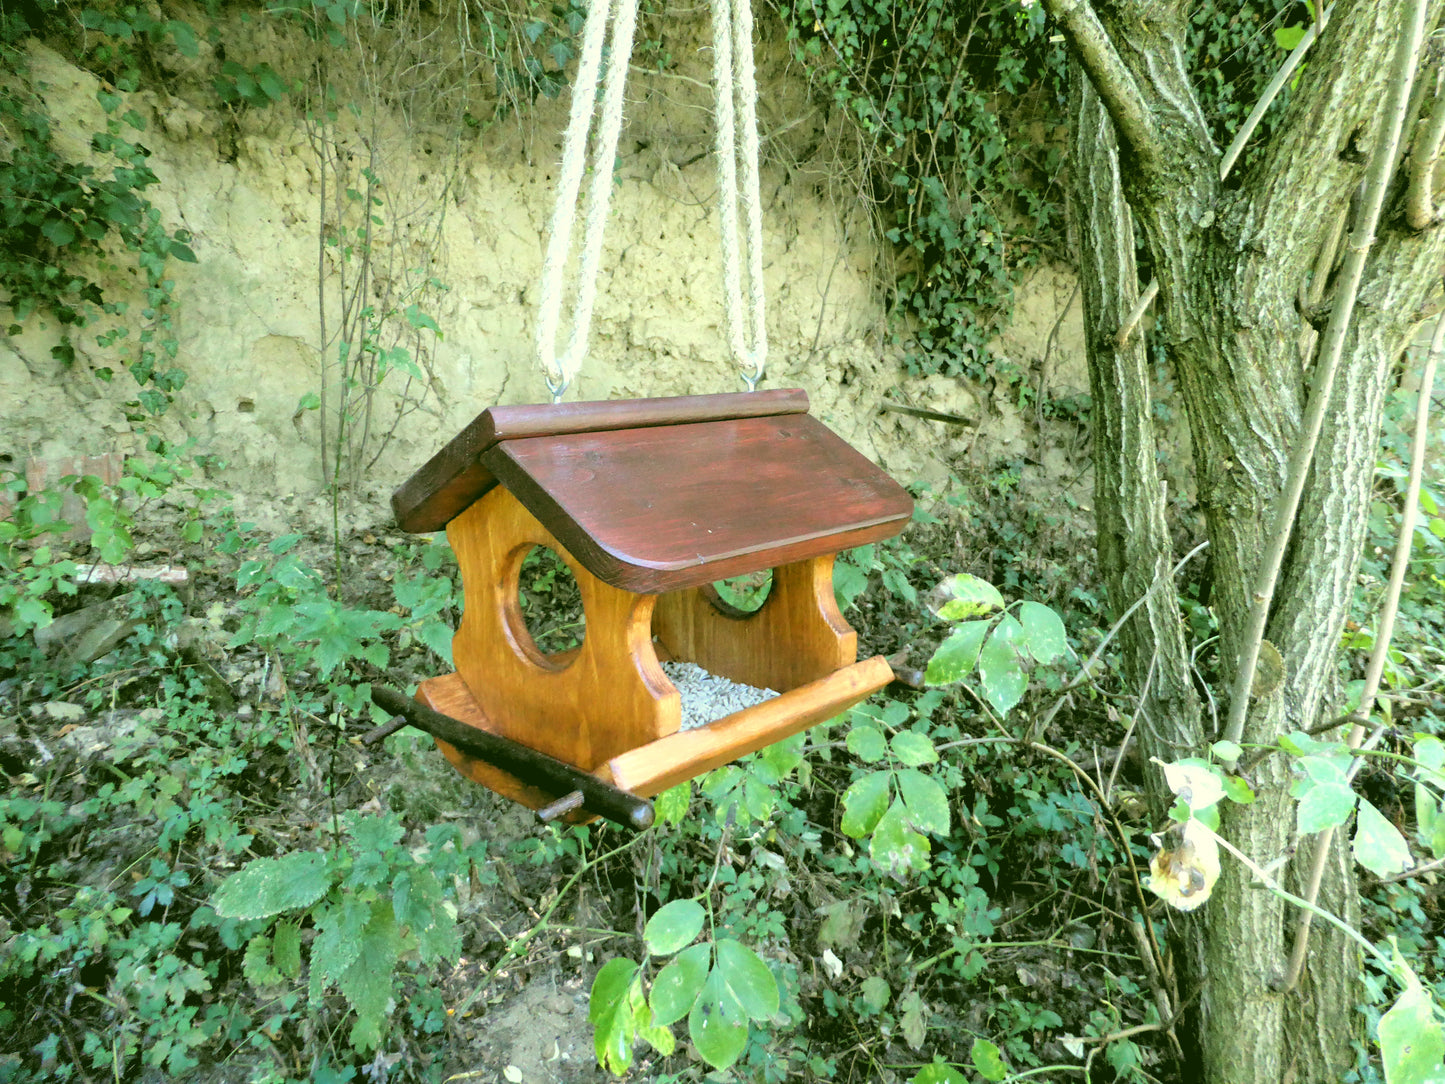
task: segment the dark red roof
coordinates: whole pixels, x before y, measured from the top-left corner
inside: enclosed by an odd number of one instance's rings
[[[807,396],[801,389],[719,395],[488,409],[393,494],[392,506],[403,529],[414,531],[438,530],[498,482],[506,486],[590,572],[614,586],[646,593],[669,591],[856,546],[897,534],[912,515],[912,499],[892,479],[806,412]]]

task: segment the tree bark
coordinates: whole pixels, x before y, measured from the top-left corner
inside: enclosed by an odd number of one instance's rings
[[[1112,335],[1137,294],[1130,212],[1139,221],[1160,287],[1154,336],[1177,375],[1191,429],[1197,494],[1212,549],[1221,677],[1215,697],[1225,699],[1249,613],[1251,588],[1304,412],[1310,363],[1297,346],[1311,341],[1297,305],[1331,225],[1346,210],[1374,141],[1402,18],[1402,0],[1341,0],[1276,134],[1235,187],[1219,183],[1218,158],[1191,89],[1183,50],[1184,6],[1152,0],[1044,0],[1099,95],[1076,89],[1072,99],[1073,206],[1084,292],[1095,433],[1096,506],[1100,569],[1118,613],[1159,576],[1171,557],[1154,455],[1148,379],[1140,337],[1119,348]],[[1402,219],[1404,182],[1399,180],[1373,252],[1265,634],[1285,662],[1285,681],[1252,703],[1245,741],[1268,744],[1335,711],[1339,638],[1349,607],[1363,539],[1384,398],[1395,361],[1437,284],[1445,243],[1440,230],[1411,231]],[[1199,1023],[1205,1079],[1223,1082],[1334,1081],[1353,1064],[1359,963],[1342,936],[1316,923],[1306,978],[1293,992],[1279,989],[1296,915],[1229,862],[1204,911]],[[1125,670],[1154,725],[1140,731],[1148,751],[1166,760],[1203,753],[1207,742],[1190,680],[1175,596],[1158,591],[1120,633]],[[1289,765],[1278,755],[1254,769],[1255,804],[1222,807],[1222,834],[1264,866],[1290,854],[1296,842]],[[1352,922],[1358,913],[1352,865],[1338,846],[1321,903]],[[1169,798],[1157,773],[1150,775],[1155,807]],[[1440,24],[1442,3],[1434,2],[1428,25]]]

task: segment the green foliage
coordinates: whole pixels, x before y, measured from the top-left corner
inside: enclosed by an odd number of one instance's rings
[[[255,859],[219,885],[210,900],[219,919],[263,920],[265,925],[251,934],[246,951],[248,981],[263,988],[300,980],[301,956],[297,932],[305,922],[319,931],[306,954],[307,985],[311,1006],[319,1005],[328,988],[342,992],[355,1017],[349,1033],[351,1046],[362,1052],[376,1049],[388,1031],[397,978],[404,957],[425,965],[454,959],[460,949],[454,911],[434,864],[421,861],[402,842],[404,829],[395,814],[366,815],[349,812],[341,818],[344,841],[325,852],[294,852],[277,857]]]
[[[732,938],[711,939],[692,945],[712,916],[696,899],[675,900],[659,909],[648,922],[642,938],[652,958],[673,957],[659,972],[645,995],[643,968],[626,958],[611,959],[598,973],[591,992],[589,1020],[593,1025],[599,1064],[620,1076],[631,1067],[634,1044],[641,1039],[663,1054],[670,1054],[676,1045],[669,1026],[687,1016],[689,1037],[702,1060],[715,1069],[727,1069],[735,1064],[748,1043],[749,1021],[768,1022],[780,1011],[778,983],[765,962],[751,949]]]
[[[937,611],[941,619],[961,622],[930,658],[925,677],[930,685],[949,685],[965,680],[977,669],[980,695],[1002,718],[1019,703],[1030,682],[1025,667],[1029,660],[1045,667],[1061,659],[1068,649],[1063,620],[1050,608],[1028,600],[1019,603],[1017,617],[1008,612],[1002,596],[992,584],[965,573],[944,580],[939,593],[949,596]]]
[[[900,878],[926,869],[929,863],[930,845],[924,833],[946,837],[950,826],[948,799],[940,783],[918,769],[939,760],[932,741],[922,728],[902,729],[910,717],[907,705],[894,701],[886,704],[877,717],[855,708],[846,748],[866,764],[885,762],[886,767],[861,773],[844,793],[841,829],[848,837],[869,840],[869,856],[879,869]],[[886,729],[895,731],[885,740]]]
[[[1057,146],[1027,147],[1026,124],[1051,128],[1061,86],[1063,51],[1046,33],[1042,8],[997,2],[964,9],[938,0],[902,7],[880,0],[788,0],[779,7],[795,57],[804,63],[832,107],[856,128],[860,150],[856,190],[871,191],[882,230],[897,252],[895,317],[898,334],[912,345],[907,360],[911,371],[982,374],[987,344],[1012,296],[1014,276],[1061,223],[1061,196],[1054,184],[1060,161]]]
[[[1259,99],[1265,87],[1284,58],[1283,50],[1292,49],[1312,18],[1308,5],[1297,0],[1248,0],[1235,4],[1205,3],[1195,5],[1190,13],[1186,39],[1194,88],[1219,148],[1227,146]],[[1261,145],[1279,123],[1288,94],[1288,88],[1264,116],[1253,142]]]
[[[1298,830],[1302,836],[1345,827],[1352,815],[1357,815],[1352,850],[1356,860],[1381,879],[1401,874],[1416,864],[1404,835],[1376,807],[1352,789],[1350,769],[1356,753],[1342,741],[1326,742],[1297,731],[1263,752],[1292,757],[1295,781],[1289,795],[1297,801]],[[1253,793],[1230,785],[1231,776],[1206,760],[1188,759],[1163,766],[1168,784],[1179,799],[1170,817],[1183,826],[1184,846],[1155,858],[1149,887],[1176,906],[1189,910],[1206,900],[1219,870],[1215,832],[1220,824],[1216,807],[1223,798],[1253,800]],[[1445,1001],[1422,984],[1393,941],[1388,952],[1353,934],[1369,951],[1377,964],[1403,991],[1378,1021],[1377,1034],[1387,1082],[1425,1084],[1438,1078],[1440,1059],[1445,1050],[1438,1018],[1445,1015]],[[1417,735],[1418,759],[1384,753],[1386,759],[1404,762],[1416,779],[1417,801],[1436,811],[1445,777],[1439,770],[1445,763],[1445,745],[1433,736]]]
[[[190,444],[171,446],[155,437],[148,443],[152,458],[128,458],[121,479],[113,486],[94,476],[66,476],[49,489],[27,494],[23,478],[9,478],[1,488],[15,499],[10,515],[0,521],[0,613],[7,614],[15,633],[25,634],[52,622],[55,598],[75,596],[77,564],[69,555],[65,536],[75,527],[89,528],[91,549],[98,560],[111,565],[124,563],[134,546],[132,535],[137,517],[164,499],[174,502],[180,515],[182,534],[198,539],[203,506],[216,495],[214,491],[189,487],[194,470]],[[65,521],[68,500],[71,512],[82,512],[84,523]]]
[[[127,95],[140,88],[140,69],[135,50],[143,42],[147,48],[169,39],[190,56],[196,53],[195,33],[184,22],[157,19],[139,7],[127,6],[111,11],[88,7],[81,10],[81,23],[98,34],[89,59],[113,76],[96,94],[106,116],[105,130],[91,135],[91,162],[68,162],[54,149],[50,121],[40,96],[20,82],[0,86],[0,127],[8,136],[0,163],[0,286],[16,319],[9,332],[18,335],[32,313],[49,313],[63,326],[91,324],[100,310],[119,317],[129,302],[111,299],[95,276],[95,267],[106,268],[113,249],[129,251],[143,276],[140,332],[126,365],[141,389],[133,405],[133,420],[162,413],[185,381],[185,373],[174,365],[178,347],[172,316],[173,283],[164,275],[168,259],[196,262],[186,230],[167,231],[144,192],[158,181],[148,162],[150,153],[136,137],[146,126],[140,114],[127,106]],[[10,67],[25,71],[23,40],[10,23],[0,41],[0,57]],[[124,340],[128,330],[118,324],[98,337],[102,347]],[[67,362],[74,358],[68,339],[53,349]],[[112,370],[103,367],[98,374],[108,380]]]

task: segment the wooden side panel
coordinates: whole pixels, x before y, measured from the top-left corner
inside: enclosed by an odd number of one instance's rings
[[[695,662],[711,673],[761,688],[786,691],[819,679],[856,661],[857,635],[837,609],[832,580],[833,554],[782,566],[774,570],[771,590],[761,609],[748,616],[730,616],[713,604],[711,587],[693,588],[660,596],[654,609],[652,631],[668,654],[677,660]]]
[[[593,577],[507,490],[497,486],[449,524],[447,534],[461,567],[465,599],[461,625],[452,643],[456,668],[494,731],[586,770],[677,729],[680,722],[680,697],[658,664],[650,637],[654,598],[613,588]],[[519,567],[533,545],[549,546],[561,556],[578,580],[585,616],[584,642],[574,655],[545,657],[527,634],[517,598]]]
[[[478,462],[479,455],[502,440],[668,425],[710,420],[806,413],[809,405],[806,392],[800,389],[777,389],[759,392],[556,404],[497,406],[483,412],[394,492],[391,500],[395,517],[404,531],[421,532],[439,530],[496,483],[492,473]]]
[[[457,771],[465,777],[531,809],[541,808],[556,797],[519,781],[508,773],[485,762],[462,753],[453,745],[437,738],[436,744]],[[424,680],[419,686],[415,698],[421,704],[471,726],[493,733],[500,733],[486,716],[458,673]]]
[[[826,720],[866,698],[892,680],[892,670],[882,656],[875,656],[773,699],[694,730],[679,732],[612,759],[597,775],[609,775],[613,784],[640,796],[650,796]]]

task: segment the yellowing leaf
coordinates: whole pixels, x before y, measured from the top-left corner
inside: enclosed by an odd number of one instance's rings
[[[1166,781],[1170,788],[1193,812],[1216,805],[1225,795],[1224,785],[1218,774],[1203,762],[1190,760],[1169,764],[1157,758],[1152,758],[1163,769]]]
[[[1161,850],[1151,861],[1147,887],[1172,906],[1181,911],[1192,911],[1208,900],[1220,872],[1219,850],[1215,835],[1199,821],[1191,819],[1183,825],[1181,845],[1171,850]]]

